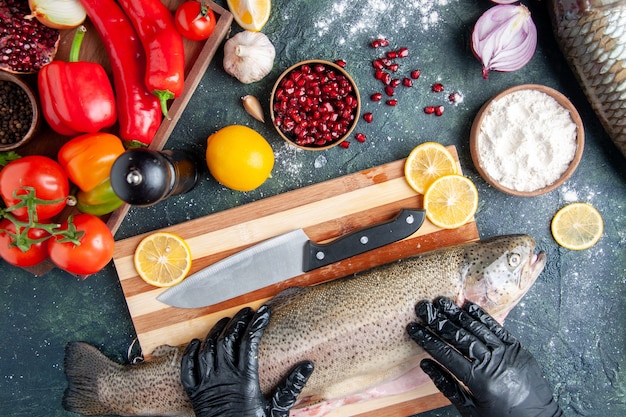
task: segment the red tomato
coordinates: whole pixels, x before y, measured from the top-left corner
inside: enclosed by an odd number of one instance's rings
[[[55,265],[71,274],[86,275],[96,273],[106,266],[112,258],[114,249],[114,239],[110,230],[104,222],[98,217],[88,214],[78,214],[73,217],[73,223],[77,231],[82,231],[85,233],[78,239],[80,243],[78,246],[71,242],[64,242],[60,241],[64,237],[56,235],[51,238],[48,243],[48,250],[50,258]],[[68,222],[64,221],[59,229],[68,230]]]
[[[181,4],[177,9],[175,15],[175,25],[180,34],[185,37],[192,40],[203,40],[208,38],[214,30],[216,23],[216,19],[212,10],[206,6],[205,1],[188,1]]]
[[[46,240],[36,243],[32,243],[27,251],[22,251],[19,247],[11,245],[15,242],[13,234],[17,231],[14,223],[7,219],[3,219],[0,223],[0,256],[7,262],[13,265],[23,267],[28,267],[36,265],[40,263],[48,258],[48,249]],[[42,229],[36,228],[30,228],[27,233],[28,238],[34,240],[45,238],[49,236],[48,232]]]
[[[61,200],[60,202],[49,204],[35,204],[36,210],[39,221],[51,218],[60,213],[65,207],[70,188],[68,178],[63,169],[57,162],[45,156],[33,155],[23,157],[10,162],[0,172],[0,194],[6,206],[10,207],[20,202],[13,194],[16,190],[18,195],[29,193],[21,187],[34,187],[36,198],[44,200]],[[24,207],[10,212],[17,218],[21,220],[28,220],[28,209]]]

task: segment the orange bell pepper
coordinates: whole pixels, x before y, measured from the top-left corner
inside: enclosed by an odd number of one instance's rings
[[[65,143],[60,149],[58,153],[58,161],[65,170],[70,180],[79,188],[84,192],[88,192],[106,180],[110,175],[111,168],[118,156],[122,154],[125,150],[121,139],[114,135],[108,133],[100,132],[98,133],[90,133],[78,136]]]

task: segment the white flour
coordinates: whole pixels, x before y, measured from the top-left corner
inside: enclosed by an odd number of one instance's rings
[[[576,152],[576,125],[573,121],[568,110],[547,94],[536,90],[520,90],[507,95],[497,101],[493,101],[484,116],[478,139],[478,149],[483,170],[496,181],[507,188],[523,192],[530,192],[551,185],[566,171]]]

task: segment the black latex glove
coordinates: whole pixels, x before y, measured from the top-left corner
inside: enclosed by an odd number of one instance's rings
[[[276,389],[270,399],[264,398],[260,389],[258,373],[258,344],[270,318],[270,309],[263,305],[255,314],[251,308],[243,308],[231,319],[225,318],[219,321],[208,334],[203,345],[196,339],[192,340],[186,349],[182,359],[181,372],[181,381],[192,403],[196,417],[287,417],[297,398],[313,370],[313,365],[310,361],[298,364]]]
[[[419,302],[416,307],[416,313],[424,324],[410,323],[407,328],[410,336],[428,352],[436,361],[425,359],[420,364],[439,390],[445,395],[464,417],[555,417],[563,415],[553,398],[553,392],[544,378],[537,362],[512,335],[476,304],[467,302],[462,309],[445,297],[431,302]]]

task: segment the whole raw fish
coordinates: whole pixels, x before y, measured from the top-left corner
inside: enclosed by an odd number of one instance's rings
[[[420,371],[406,373],[410,370],[419,370],[418,362],[427,354],[407,336],[406,325],[415,318],[414,307],[418,300],[447,296],[462,304],[466,299],[476,302],[501,321],[534,283],[547,261],[544,253],[535,254],[535,241],[527,235],[511,235],[445,248],[402,260],[349,277],[311,287],[287,289],[270,301],[272,316],[259,345],[259,370],[263,392],[269,392],[292,365],[306,358],[315,362],[315,370],[299,399],[298,410],[292,410],[292,415],[321,415],[344,403],[403,392],[427,381],[427,377]],[[67,410],[87,415],[143,415],[194,416],[180,381],[180,361],[183,349],[166,346],[159,347],[153,353],[154,359],[137,365],[120,365],[103,356],[96,348],[82,342],[71,342],[66,348],[65,369],[69,384],[62,403]]]
[[[626,0],[551,0],[551,16],[556,37],[562,51],[574,72],[585,94],[609,136],[626,157]]]

